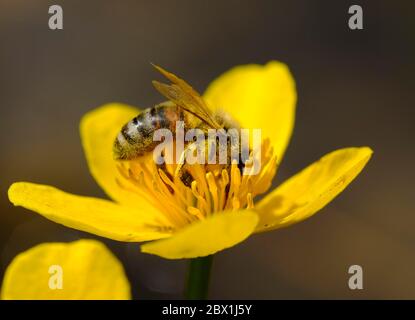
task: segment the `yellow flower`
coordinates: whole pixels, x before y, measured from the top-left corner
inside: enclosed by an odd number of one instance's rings
[[[100,242],[93,240],[80,240],[70,243],[46,243],[38,245],[16,256],[6,270],[1,291],[1,300],[24,300],[29,299],[50,300],[54,299],[63,300],[80,300],[113,299],[122,300],[131,298],[129,284],[121,264],[113,254]]]
[[[262,128],[262,170],[258,175],[242,176],[234,164],[229,170],[206,171],[205,166],[195,165],[192,172],[194,179],[189,188],[156,167],[153,161],[118,163],[114,160],[111,152],[114,139],[122,126],[139,113],[138,109],[120,104],[109,104],[90,112],[83,117],[80,128],[83,145],[91,174],[114,202],[69,194],[49,186],[21,182],[13,184],[9,190],[9,198],[13,204],[25,207],[63,225],[117,240],[139,242],[155,240],[141,245],[141,251],[172,259],[200,257],[210,255],[241,242],[252,234],[281,228],[306,219],[322,208],[344,189],[361,171],[373,153],[369,147],[339,149],[328,154],[282,184],[258,202],[254,202],[254,197],[268,190],[291,136],[295,115],[296,93],[294,81],[287,67],[280,62],[272,61],[265,65],[248,65],[235,67],[218,78],[210,85],[204,95],[208,105],[222,108],[238,121],[242,128]],[[166,169],[172,173],[173,166]]]

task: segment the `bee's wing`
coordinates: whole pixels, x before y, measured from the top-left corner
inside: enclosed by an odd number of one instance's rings
[[[174,84],[167,84],[156,81],[153,81],[153,84],[158,91],[167,98],[182,108],[208,124],[213,128],[221,128],[221,127],[214,118],[211,112],[200,95],[188,84],[183,80],[158,66],[154,65],[155,68]]]

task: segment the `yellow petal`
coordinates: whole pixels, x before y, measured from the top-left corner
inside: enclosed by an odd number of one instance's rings
[[[360,173],[370,158],[373,152],[369,147],[362,147],[360,148],[348,148],[337,150],[326,155],[316,162],[312,164],[302,171],[289,179],[273,191],[257,204],[254,209],[259,213],[260,221],[258,225],[257,232],[272,230],[290,225],[301,221],[309,217],[325,206],[340,193],[344,190],[349,183]]]
[[[144,241],[163,238],[171,235],[161,229],[158,219],[160,213],[151,207],[147,207],[145,203],[138,204],[141,208],[133,209],[105,200],[80,196],[63,192],[53,187],[24,182],[19,182],[11,185],[8,192],[9,199],[15,206],[22,206],[28,209],[36,212],[53,221],[69,227],[112,239],[122,241]]]
[[[262,138],[270,138],[279,163],[287,146],[292,133],[295,117],[296,92],[294,80],[288,68],[285,64],[276,61],[272,61],[264,65],[250,65],[238,66],[226,72],[210,84],[204,95],[209,104],[213,107],[222,109],[227,112],[240,123],[241,127],[246,128],[262,128]]]
[[[88,164],[91,174],[100,186],[111,198],[120,203],[127,204],[133,206],[137,203],[144,201],[138,194],[126,191],[117,184],[116,179],[119,174],[116,166],[116,162],[113,158],[113,143],[122,126],[140,113],[138,109],[126,105],[113,103],[105,105],[87,113],[83,117],[81,121],[80,128],[81,139]]]
[[[227,248],[231,247],[244,240],[253,232],[257,224],[258,220],[257,214],[251,211],[245,210],[244,211],[228,212],[218,213],[182,229],[169,238],[148,243],[141,246],[141,251],[147,253],[154,254],[169,259],[193,258],[210,255]]]
[[[6,271],[1,292],[1,298],[9,300],[35,299],[43,300],[60,299],[58,300],[81,299],[85,300],[94,299],[130,299],[130,286],[121,264],[113,254],[100,242],[93,240],[81,240],[70,243],[46,243],[38,245],[16,256],[8,267]]]

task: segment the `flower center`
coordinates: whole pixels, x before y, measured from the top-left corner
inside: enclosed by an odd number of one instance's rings
[[[155,163],[151,155],[128,161],[120,161],[117,166],[120,176],[116,178],[118,185],[125,190],[139,194],[162,212],[170,223],[172,229],[177,229],[198,220],[202,220],[211,215],[227,210],[235,210],[254,207],[254,197],[267,191],[270,186],[277,169],[276,157],[273,153],[269,140],[265,139],[261,142],[260,170],[255,174],[248,174],[253,168],[255,153],[251,152],[249,159],[245,162],[243,173],[236,161],[228,165],[216,165],[196,164],[188,165],[192,180],[188,183],[184,184],[181,178],[176,174],[177,164],[165,164],[161,166]]]

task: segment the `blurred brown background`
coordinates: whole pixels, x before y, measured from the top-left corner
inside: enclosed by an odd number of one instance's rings
[[[89,235],[59,226],[27,210],[12,207],[7,198],[7,188],[14,181],[24,180],[54,185],[68,192],[105,197],[89,174],[81,147],[78,130],[79,120],[84,113],[99,105],[115,101],[146,107],[162,100],[149,83],[157,76],[149,63],[154,62],[179,74],[201,91],[213,78],[234,65],[278,59],[288,64],[296,80],[299,98],[295,132],[278,175],[277,184],[329,151],[342,147],[368,145],[376,151],[365,171],[335,201],[311,219],[290,228],[253,237],[235,248],[219,253],[214,263],[210,298],[249,298],[260,299],[297,298],[411,298],[415,298],[415,265],[414,136],[415,132],[413,103],[415,6],[409,1],[163,1],[50,1],[0,0],[0,163],[1,167],[0,230],[1,273],[16,254],[38,243],[48,241],[68,241]],[[140,253],[136,244],[125,244],[103,239],[123,262],[132,285],[135,298],[180,298],[185,266],[184,261],[169,261]],[[353,264],[362,265],[364,273],[364,291],[351,291],[348,287],[348,267]],[[64,31],[48,30],[48,7],[53,4],[62,5],[64,13]],[[364,9],[364,30],[351,31],[348,27],[348,7],[359,3]]]

